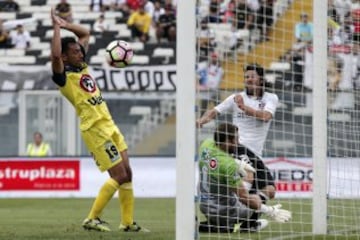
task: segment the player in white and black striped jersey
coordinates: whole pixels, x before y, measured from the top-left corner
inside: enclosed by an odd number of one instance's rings
[[[200,127],[212,120],[218,115],[228,112],[232,112],[232,123],[237,126],[239,131],[239,141],[240,145],[237,152],[237,159],[241,155],[246,154],[256,171],[253,184],[249,183],[247,185],[249,192],[256,193],[260,196],[264,203],[269,199],[274,198],[276,190],[273,176],[263,162],[261,158],[263,147],[267,136],[271,121],[275,113],[278,102],[278,98],[276,94],[265,91],[264,69],[259,64],[249,64],[244,68],[245,90],[239,93],[233,94],[228,97],[218,105],[206,112],[201,118],[197,120],[197,126]],[[248,222],[244,222],[243,229],[249,228],[255,223],[259,216],[255,213]]]

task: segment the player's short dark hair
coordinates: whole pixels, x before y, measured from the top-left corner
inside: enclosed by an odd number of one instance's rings
[[[264,93],[266,85],[266,82],[264,76],[264,68],[258,64],[256,63],[251,63],[247,65],[246,65],[244,69],[244,72],[249,71],[255,71],[259,76],[260,82],[260,86],[262,86],[262,91],[260,92],[260,96],[262,97]]]
[[[86,52],[83,46],[77,42],[77,40],[73,37],[65,37],[61,39],[61,47],[62,51],[61,49],[62,54],[66,53],[66,52],[69,48],[69,44],[79,44],[80,46],[81,51],[84,57],[83,60],[85,61],[86,56]]]
[[[245,73],[247,71],[252,71],[252,70],[256,72],[259,76],[261,80],[262,79],[263,81],[264,75],[264,68],[258,64],[256,63],[253,63],[246,65],[244,69]]]
[[[228,123],[222,123],[221,125],[220,123],[214,133],[214,140],[217,145],[225,142],[228,140],[233,140],[236,136],[237,138],[236,132],[237,134],[238,129],[235,125]]]
[[[65,37],[61,39],[61,45],[62,53],[66,53],[69,48],[69,44],[77,43],[76,39],[73,37]]]

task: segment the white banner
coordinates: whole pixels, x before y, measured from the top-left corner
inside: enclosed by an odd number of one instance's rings
[[[165,65],[163,66],[153,66],[139,67],[137,66],[124,68],[122,69],[115,68],[91,67],[91,73],[99,85],[100,88],[106,90],[117,90],[140,91],[176,91],[176,65]]]
[[[276,190],[277,188],[276,197],[280,198],[285,197],[285,198],[300,197],[311,197],[312,193],[312,176],[313,172],[312,165],[312,159],[308,158],[295,159],[283,158],[265,158],[264,161],[266,165],[270,170],[275,180]]]
[[[102,185],[108,178],[108,174],[100,172],[91,158],[54,158],[44,159],[14,158],[0,158],[0,198],[17,197],[95,197]],[[134,193],[136,197],[176,197],[176,158],[145,157],[143,158],[130,158],[133,174]],[[268,158],[264,160],[274,176],[277,188],[276,198],[312,198],[312,158]],[[331,198],[360,198],[360,159],[354,158],[337,158],[328,160],[328,193]],[[23,190],[19,190],[20,185],[23,184]],[[43,167],[38,161],[44,161]],[[20,160],[21,164],[12,163]],[[75,162],[79,162],[79,169]],[[42,190],[30,189],[34,187]],[[52,163],[58,163],[57,167]]]
[[[268,158],[263,160],[270,170],[271,170],[274,177],[277,189],[276,196],[278,198],[294,198],[312,197],[312,185],[313,177],[312,158]],[[326,167],[328,169],[327,174],[328,183],[327,190],[328,196],[331,198],[360,198],[360,158],[329,158]]]
[[[176,91],[176,65],[165,65],[161,66],[131,66],[124,68],[98,67],[90,66],[90,73],[97,82],[100,88],[104,91],[157,91]],[[46,66],[4,66],[0,65],[0,91],[38,90],[58,89],[52,80],[52,73],[50,67]]]
[[[79,189],[73,188],[73,190],[60,190],[58,183],[54,182],[57,178],[56,174],[40,175],[36,179],[31,178],[32,174],[38,172],[38,169],[44,169],[44,166],[39,167],[38,161],[43,161],[45,165],[50,165],[47,163],[60,161],[63,163],[64,158],[59,159],[57,158],[31,159],[27,158],[0,158],[0,163],[9,163],[0,165],[0,198],[19,197],[96,197],[100,188],[109,177],[108,173],[99,171],[92,158],[66,158],[69,162],[80,161],[80,167]],[[133,176],[134,193],[136,197],[174,197],[176,192],[175,185],[176,174],[175,163],[175,158],[130,158]],[[27,187],[22,190],[10,190],[6,186],[6,182],[15,181],[23,181],[26,177],[28,181],[32,181],[34,185],[44,184],[45,177],[47,185],[43,186],[43,190],[32,190]],[[12,161],[21,161],[25,166],[21,169],[13,167]],[[58,168],[56,172],[63,168],[62,164],[59,164]],[[47,167],[47,171],[54,170]],[[27,173],[31,174],[27,178]],[[7,190],[1,190],[6,187]],[[31,166],[33,167],[26,167],[26,165]],[[23,169],[27,169],[26,173]],[[50,187],[48,184],[52,184]],[[47,190],[51,187],[51,190]]]

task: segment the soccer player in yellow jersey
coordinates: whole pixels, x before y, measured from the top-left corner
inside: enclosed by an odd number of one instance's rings
[[[137,231],[146,230],[141,228],[133,221],[134,196],[132,182],[132,171],[130,167],[126,143],[123,136],[114,122],[106,104],[96,83],[89,73],[87,64],[83,61],[87,51],[90,34],[88,30],[77,24],[69,23],[55,15],[52,9],[51,14],[54,31],[51,44],[51,57],[53,76],[53,80],[58,86],[63,96],[73,105],[80,120],[80,128],[83,139],[88,149],[91,153],[98,167],[102,172],[107,171],[110,177],[102,186],[93,204],[88,216],[83,222],[82,226],[86,229],[90,230],[105,231],[111,231],[106,222],[100,219],[103,210],[115,193],[118,190],[121,215],[121,221],[119,229],[125,231]],[[62,28],[74,33],[77,37],[78,41],[71,37],[61,38],[60,33]]]

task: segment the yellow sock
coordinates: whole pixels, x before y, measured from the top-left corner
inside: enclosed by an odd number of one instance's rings
[[[121,214],[121,224],[126,225],[124,226],[130,225],[134,222],[133,217],[134,201],[134,197],[132,184],[130,181],[129,183],[125,183],[119,186],[119,199]]]
[[[110,178],[104,183],[104,184],[101,188],[93,204],[90,212],[88,216],[89,219],[93,219],[99,217],[100,217],[101,214],[103,210],[116,191],[118,190],[119,186],[119,185],[114,179]]]

